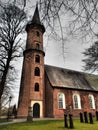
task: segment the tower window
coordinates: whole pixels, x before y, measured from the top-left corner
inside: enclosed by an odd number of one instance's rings
[[[39,83],[35,83],[35,84],[34,88],[35,86],[34,90],[36,91],[39,91]]]
[[[40,69],[37,67],[36,66],[34,73],[35,76],[40,76]]]
[[[36,49],[40,49],[40,46],[37,42],[36,47]]]
[[[38,31],[37,32],[36,30],[36,34],[39,38],[40,34]]]
[[[40,61],[40,57],[41,56],[37,55],[35,57],[35,62],[39,63]]]

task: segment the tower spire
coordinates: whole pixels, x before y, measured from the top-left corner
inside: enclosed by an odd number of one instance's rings
[[[41,24],[40,20],[38,7],[38,3],[36,3],[36,8],[32,19],[32,23],[34,23]]]
[[[33,27],[38,27],[40,29],[42,29],[40,30],[44,33],[45,32],[45,28],[43,24],[41,23],[39,13],[38,7],[38,3],[36,3],[36,7],[34,13],[32,20],[28,23],[26,27],[26,31],[29,31],[27,30]]]

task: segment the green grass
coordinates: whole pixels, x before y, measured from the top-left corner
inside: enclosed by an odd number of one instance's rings
[[[7,122],[9,121],[5,118],[1,118],[0,121],[0,123]],[[10,118],[9,122],[12,121]]]
[[[20,123],[5,125],[0,126],[0,130],[72,130],[69,128],[64,128],[64,124],[63,120],[48,120],[44,121],[35,121],[31,123],[23,122],[25,123]],[[84,123],[80,123],[80,121],[76,119],[74,121],[74,130],[98,130],[98,122],[94,120],[94,124]]]

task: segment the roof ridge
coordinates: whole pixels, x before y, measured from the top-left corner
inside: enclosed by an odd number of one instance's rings
[[[64,88],[68,88],[66,87],[76,89],[87,90],[92,91],[90,90],[98,91],[98,87],[97,86],[94,82],[95,82],[93,78],[91,80],[91,77],[95,77],[97,81],[98,77],[98,76],[91,74],[89,74],[81,72],[68,69],[55,66],[49,65],[45,65],[45,71],[52,86],[57,86],[59,87],[64,86]],[[97,83],[98,85],[98,80]]]
[[[61,67],[50,65],[45,64],[45,66],[54,67],[54,68],[63,69],[69,71],[71,71],[83,74],[93,75],[97,76],[97,75],[89,73],[88,73],[81,71],[80,71],[69,69],[62,67]]]
[[[50,65],[45,64],[45,66],[54,67],[55,68],[62,69],[75,72],[81,73],[85,73],[86,74],[85,72],[74,70],[62,67],[61,67]],[[87,72],[87,74],[88,74],[88,73]]]

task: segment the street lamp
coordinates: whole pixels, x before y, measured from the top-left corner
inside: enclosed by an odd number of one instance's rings
[[[8,113],[7,120],[9,120],[10,116],[10,106],[12,98],[10,95],[9,100],[9,104]]]

